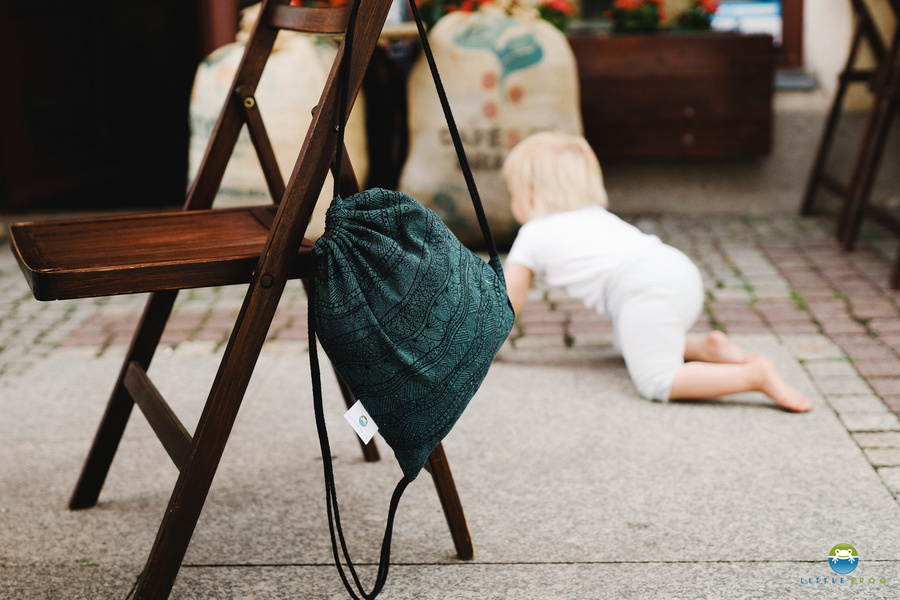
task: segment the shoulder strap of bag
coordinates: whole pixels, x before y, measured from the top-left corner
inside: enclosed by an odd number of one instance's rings
[[[434,58],[415,0],[409,0],[409,5],[416,22],[424,53],[426,57],[452,139],[474,208],[481,231],[490,257],[494,259],[498,255],[493,238],[482,204],[464,149]]]
[[[477,218],[489,256],[494,259],[498,254],[480,197],[442,81],[439,74],[423,23],[416,4],[415,0],[409,0],[410,9],[415,19],[424,54],[427,60],[458,159]],[[341,90],[336,159],[335,163],[334,196],[340,196],[340,176],[344,142],[344,133],[348,101],[350,62],[352,55],[352,29],[348,26],[344,55],[341,66]],[[355,13],[359,0],[356,1],[351,13],[351,24],[355,19]]]
[[[400,498],[410,482],[405,476],[399,481],[392,495],[375,584],[370,592],[365,591],[350,556],[342,529],[333,471],[333,464],[323,407],[320,370],[317,351],[315,317],[315,280],[311,279],[308,288],[308,320],[310,361],[315,417],[323,463],[328,521],[334,562],[344,586],[354,600],[373,600],[382,590],[388,576],[393,525]],[[341,167],[344,145],[344,131],[349,98],[350,60],[352,56],[353,36],[360,0],[356,0],[352,7],[344,44],[344,52],[340,68],[340,96],[338,118],[338,134],[334,174],[334,196],[340,196]],[[349,579],[342,563],[342,555],[350,575]]]
[[[315,294],[315,281],[313,280],[307,290],[309,296],[308,317],[310,362],[316,423],[323,458],[327,513],[334,561],[342,581],[350,596],[355,600],[373,600],[381,591],[386,581],[390,564],[390,555],[393,524],[400,498],[410,482],[406,477],[400,480],[393,493],[379,560],[379,568],[374,586],[371,592],[366,593],[350,557],[341,525],[339,509],[334,480],[333,465],[323,408],[320,371],[316,347],[314,302]],[[341,562],[342,554],[359,595],[354,591]],[[337,550],[340,541],[341,553]]]
[[[334,481],[333,466],[323,409],[320,369],[318,360],[315,330],[315,281],[307,289],[309,297],[308,317],[310,362],[316,422],[323,459],[327,513],[334,561],[344,585],[353,600],[373,600],[382,590],[388,576],[393,525],[400,498],[410,482],[405,476],[396,486],[391,499],[375,584],[371,592],[366,593],[349,555],[341,525],[339,509]],[[480,198],[434,59],[423,24],[414,0],[410,0],[409,4],[416,21],[423,49],[431,71],[457,155],[486,245],[491,258],[496,258],[498,254]],[[355,0],[348,23],[341,65],[337,140],[334,174],[334,197],[340,197],[341,172],[347,111],[349,104],[349,87],[353,42],[353,34],[360,0]],[[349,579],[341,562],[342,555],[350,575]]]

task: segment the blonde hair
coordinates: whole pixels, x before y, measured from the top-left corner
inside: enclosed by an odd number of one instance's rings
[[[503,173],[512,196],[512,203],[519,214],[529,219],[582,208],[592,205],[608,206],[608,197],[603,182],[602,170],[594,152],[582,136],[558,132],[542,132],[531,135],[514,147],[505,160]]]

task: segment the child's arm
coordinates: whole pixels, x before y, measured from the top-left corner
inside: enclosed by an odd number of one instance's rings
[[[527,293],[531,285],[533,277],[533,273],[529,268],[517,263],[509,263],[504,266],[504,275],[506,282],[508,294],[516,315],[519,315],[526,303],[527,299]]]

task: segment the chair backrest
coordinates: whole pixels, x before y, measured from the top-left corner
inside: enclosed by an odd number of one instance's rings
[[[184,206],[185,210],[207,209],[211,207],[222,180],[228,160],[233,151],[242,127],[246,125],[261,165],[269,193],[276,204],[282,200],[286,189],[255,95],[256,89],[278,33],[282,29],[298,32],[326,35],[343,34],[346,29],[350,12],[350,6],[335,8],[316,8],[290,5],[290,0],[263,0],[257,21],[252,31],[225,103],[214,127],[197,175],[190,188]],[[325,88],[333,87],[334,68]],[[358,49],[365,53],[367,63],[371,50]],[[362,55],[355,50],[353,54]]]

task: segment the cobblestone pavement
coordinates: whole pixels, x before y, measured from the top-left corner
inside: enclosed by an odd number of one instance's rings
[[[696,325],[697,332],[719,327],[730,334],[777,336],[793,353],[895,495],[900,492],[900,340],[900,292],[887,289],[887,278],[897,242],[876,231],[865,231],[858,250],[846,254],[830,242],[831,219],[786,216],[755,218],[690,216],[633,218],[636,225],[686,252],[702,269],[707,293],[706,311]],[[17,375],[59,346],[87,346],[102,354],[111,346],[127,344],[145,301],[144,295],[43,303],[34,301],[8,248],[0,253],[0,380]],[[536,287],[508,342],[512,350],[529,347],[607,345],[611,342],[611,323],[558,291]],[[245,287],[233,287],[182,292],[163,339],[165,352],[186,341],[206,341],[212,353],[225,342],[241,304]],[[282,340],[306,340],[306,300],[300,283],[291,282],[275,317],[268,344]]]

